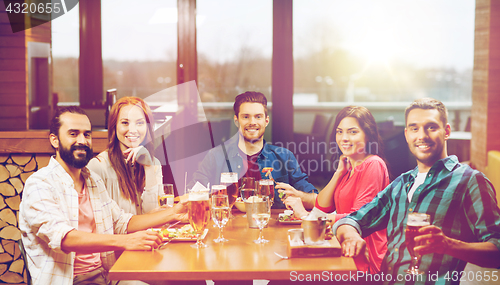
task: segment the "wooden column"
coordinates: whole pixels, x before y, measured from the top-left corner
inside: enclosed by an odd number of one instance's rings
[[[30,65],[28,47],[33,43],[51,44],[51,22],[32,27],[32,22],[36,20],[28,17],[28,14],[13,21],[14,25],[21,29],[28,28],[14,33],[12,29],[8,14],[5,9],[4,1],[0,1],[0,109],[0,131],[16,131],[29,129],[30,108],[30,102],[28,96],[31,80],[29,70]],[[46,87],[51,88],[50,73],[48,81],[44,82]]]
[[[80,105],[84,108],[93,108],[101,106],[104,110],[103,68],[102,57],[101,22],[101,0],[87,0],[79,2],[80,28],[80,46],[79,69],[79,99]]]
[[[471,115],[471,130],[472,134],[471,147],[471,162],[479,171],[484,171],[487,161],[487,152],[491,150],[500,150],[500,128],[498,128],[498,122],[500,122],[500,18],[500,6],[497,1],[485,0],[476,0],[475,35],[474,60],[472,106]]]
[[[178,47],[177,70],[177,84],[181,84],[192,81],[197,81],[197,59],[196,36],[196,0],[178,0]],[[196,90],[189,90],[189,88],[179,88],[178,95],[178,102],[179,106],[184,108],[186,115],[192,118],[197,118],[197,103],[198,99]]]
[[[273,0],[273,46],[272,69],[272,100],[273,104],[272,111],[272,140],[273,144],[287,145],[285,143],[293,141],[293,54],[292,9],[293,5],[292,0]]]
[[[176,193],[183,195],[185,186],[184,179],[185,172],[189,174],[188,183],[191,176],[196,169],[193,169],[187,158],[188,156],[190,145],[193,141],[193,134],[189,132],[187,127],[198,123],[198,113],[197,66],[196,29],[196,0],[178,0],[177,5],[178,12],[177,73],[177,95],[179,110],[172,119],[171,129],[175,132],[175,137],[171,137],[168,142],[164,140],[165,150],[165,161],[169,162],[163,169],[164,181],[170,183],[174,182]],[[169,155],[172,161],[167,160]]]

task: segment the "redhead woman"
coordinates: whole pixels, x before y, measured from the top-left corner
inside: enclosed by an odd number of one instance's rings
[[[158,196],[163,194],[161,166],[159,160],[153,157],[153,118],[150,108],[142,99],[134,97],[122,97],[112,107],[109,115],[108,132],[108,148],[90,161],[87,167],[99,175],[104,181],[111,197],[126,213],[139,214],[147,213],[158,207]]]
[[[349,106],[342,109],[335,118],[334,129],[336,136],[338,168],[329,182],[319,194],[316,200],[316,208],[328,213],[336,211],[336,213],[328,215],[334,222],[357,210],[370,201],[382,190],[388,185],[390,181],[386,164],[383,159],[381,140],[379,136],[375,119],[367,108],[358,106]],[[387,238],[386,229],[371,234],[365,238],[366,244],[366,254],[358,256],[355,260],[358,270],[373,273],[379,272],[382,260],[387,250]],[[288,197],[285,203],[294,209],[296,215],[301,217],[307,214],[295,197]]]

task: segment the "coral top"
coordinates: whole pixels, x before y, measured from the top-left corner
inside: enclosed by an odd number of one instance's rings
[[[346,175],[340,180],[334,193],[334,204],[330,207],[326,208],[318,206],[318,200],[316,200],[316,207],[321,210],[328,213],[336,210],[335,222],[351,213],[356,211],[369,202],[382,190],[390,183],[388,172],[385,162],[378,156],[372,155],[361,164],[355,167],[350,177]],[[362,271],[373,273],[379,272],[382,260],[387,250],[387,234],[385,229],[376,232],[365,238],[367,248],[369,253],[368,262],[365,257],[360,255],[354,259],[358,269]]]

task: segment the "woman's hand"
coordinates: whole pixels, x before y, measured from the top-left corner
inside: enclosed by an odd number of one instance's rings
[[[144,166],[149,166],[154,165],[154,163],[151,156],[146,148],[142,146],[137,146],[139,147],[131,148],[126,149],[128,150],[123,151],[124,156],[127,156],[126,161],[128,164],[129,162],[133,165],[136,162]]]
[[[302,196],[304,192],[296,190],[295,188],[290,185],[286,183],[280,182],[276,182],[276,189],[278,189],[278,193],[279,193],[281,198],[280,198],[283,202],[285,201],[287,197],[302,197]]]
[[[348,157],[344,155],[342,155],[341,157],[340,155],[338,167],[336,172],[338,172],[340,178],[341,177],[342,177],[348,173],[351,169],[351,165],[350,161]]]
[[[177,220],[182,221],[184,222],[189,221],[188,206],[188,201],[186,200],[184,200],[180,199],[182,200],[178,203],[174,205],[175,206],[169,209],[172,209],[174,212],[174,218]]]
[[[289,209],[293,210],[294,212],[294,216],[298,218],[301,218],[308,215],[308,213],[305,208],[303,204],[301,199],[297,197],[289,196],[284,201],[285,206]]]

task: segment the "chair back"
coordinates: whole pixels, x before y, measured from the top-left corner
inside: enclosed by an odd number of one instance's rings
[[[27,283],[28,285],[32,285],[31,275],[30,274],[27,263],[27,256],[22,239],[19,239],[18,242],[19,249],[23,259],[24,265],[25,273],[27,277]]]
[[[494,187],[496,192],[497,204],[500,208],[500,176],[498,175],[500,172],[500,151],[494,150],[492,150],[488,152],[487,168],[486,166],[485,174],[489,180],[490,180]]]

